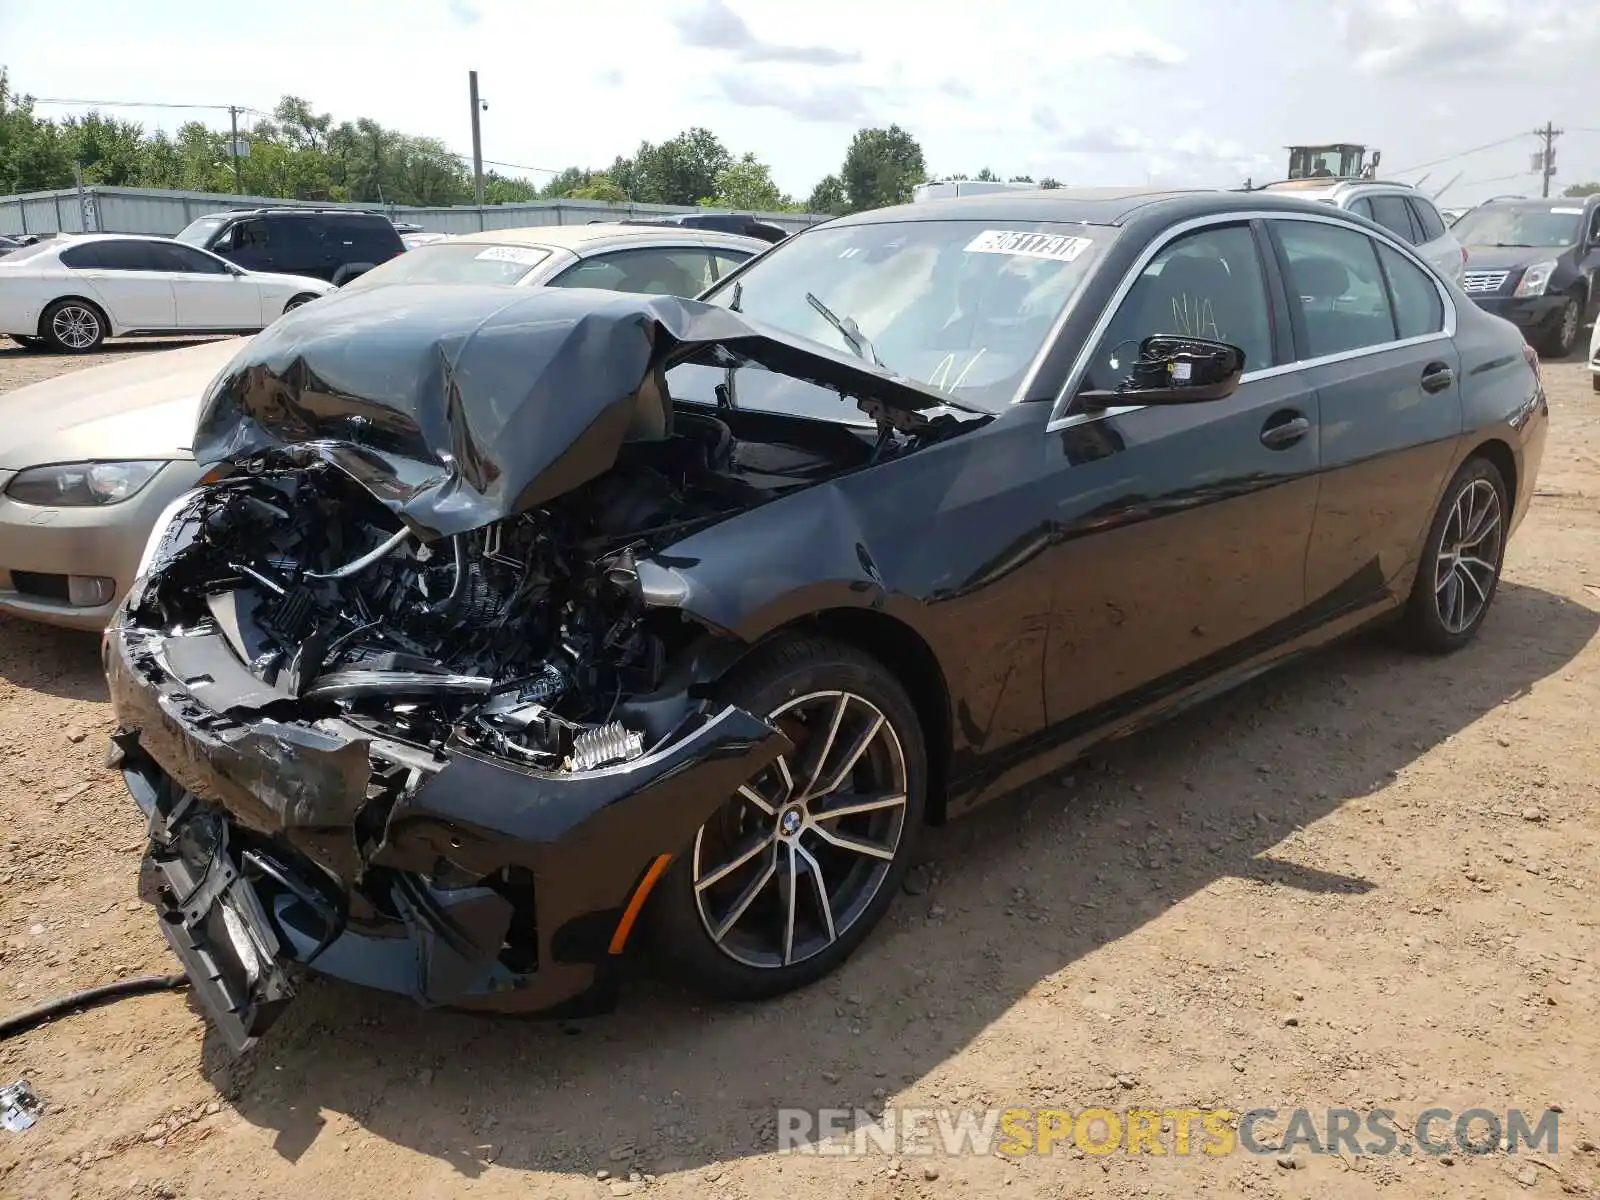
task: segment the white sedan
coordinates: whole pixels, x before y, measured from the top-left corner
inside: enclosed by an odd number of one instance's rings
[[[308,277],[247,271],[211,253],[167,238],[110,234],[63,236],[0,257],[0,332],[25,345],[45,345],[62,352],[83,353],[95,350],[107,337],[253,333],[265,328],[284,312],[334,290],[330,284]]]

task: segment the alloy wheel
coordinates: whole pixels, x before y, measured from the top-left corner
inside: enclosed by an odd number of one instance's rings
[[[1559,344],[1563,353],[1569,352],[1576,341],[1580,322],[1580,309],[1576,299],[1569,299],[1563,308]]]
[[[1497,489],[1485,478],[1472,479],[1456,496],[1443,532],[1435,567],[1434,594],[1441,625],[1451,634],[1459,634],[1473,625],[1487,606],[1499,570],[1503,533],[1501,502]]]
[[[51,330],[57,340],[63,345],[74,350],[84,350],[94,346],[100,335],[100,320],[92,310],[80,305],[69,304],[58,308],[51,320]]]
[[[824,689],[789,700],[768,717],[796,746],[751,780],[697,833],[693,849],[692,880],[695,903],[704,929],[720,951],[746,966],[774,970],[808,960],[839,940],[864,914],[884,885],[904,837],[908,798],[907,766],[899,736],[880,708],[857,693]]]

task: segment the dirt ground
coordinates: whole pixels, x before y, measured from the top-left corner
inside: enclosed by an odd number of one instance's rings
[[[1254,683],[1210,708],[1116,746],[1051,786],[1008,800],[926,839],[924,879],[845,969],[809,991],[757,1008],[709,1008],[647,981],[631,986],[616,1016],[565,1027],[422,1012],[403,1000],[315,982],[250,1056],[232,1060],[181,992],[127,999],[0,1043],[0,1084],[27,1077],[48,1107],[33,1130],[0,1136],[0,1195],[27,1198],[312,1196],[659,1197],[1198,1197],[1539,1196],[1600,1191],[1600,981],[1600,796],[1600,403],[1580,362],[1546,365],[1554,421],[1534,508],[1511,547],[1497,604],[1475,646],[1445,661],[1407,657],[1373,634]],[[0,620],[0,1016],[72,989],[176,967],[136,891],[143,825],[102,758],[110,721],[93,639]],[[1422,1156],[1087,1155],[1066,1145],[1051,1156],[803,1158],[774,1152],[775,1109],[892,1106],[1392,1108],[1403,1131],[1424,1108],[1561,1109],[1559,1153]],[[84,363],[0,350],[0,391]]]

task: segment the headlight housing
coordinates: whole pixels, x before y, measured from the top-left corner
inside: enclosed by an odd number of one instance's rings
[[[1547,260],[1533,264],[1526,268],[1514,291],[1514,297],[1535,297],[1544,295],[1557,265],[1556,260]]]
[[[116,504],[130,499],[144,488],[165,464],[161,459],[124,461],[63,463],[26,469],[17,474],[6,489],[6,494],[16,502],[45,507],[86,507]]]

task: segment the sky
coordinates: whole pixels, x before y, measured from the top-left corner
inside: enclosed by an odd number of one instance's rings
[[[697,124],[713,130],[734,153],[756,152],[782,188],[803,200],[819,177],[837,169],[856,129],[898,123],[920,140],[931,173],[1052,175],[1068,184],[1179,184],[1226,187],[1285,175],[1287,143],[1358,142],[1383,150],[1383,175],[1421,184],[1448,208],[1507,193],[1538,194],[1533,129],[1551,120],[1560,130],[1554,188],[1600,178],[1600,26],[1593,0],[1128,0],[988,0],[981,4],[864,0],[609,0],[594,5],[496,0],[286,0],[230,10],[179,0],[77,0],[66,28],[58,3],[0,0],[0,58],[16,89],[50,99],[271,107],[288,92],[343,120],[361,116],[471,152],[467,70],[481,74],[483,156],[537,182],[568,165],[596,166]],[[167,129],[194,118],[226,128],[225,111],[102,107],[102,111]],[[40,104],[40,113],[61,116],[84,106]]]

